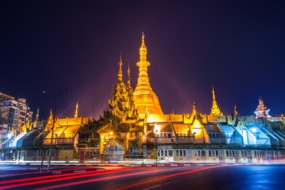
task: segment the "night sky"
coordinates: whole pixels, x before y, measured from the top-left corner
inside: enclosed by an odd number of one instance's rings
[[[57,110],[57,116],[64,117],[73,115],[77,99],[79,103],[79,114],[88,117],[91,113],[96,119],[107,106],[113,87],[117,80],[118,63],[121,50],[123,58],[124,80],[127,79],[127,66],[130,65],[133,89],[137,84],[138,69],[135,64],[139,59],[139,50],[142,32],[146,35],[145,39],[148,50],[148,59],[151,64],[149,68],[149,76],[152,87],[158,96],[164,113],[183,113],[192,111],[193,102],[197,102],[197,109],[199,113],[209,113],[211,105],[211,86],[215,87],[217,101],[223,113],[232,114],[235,102],[241,115],[251,115],[257,106],[259,97],[263,97],[265,105],[271,109],[271,115],[285,113],[285,92],[284,88],[285,74],[284,66],[285,62],[285,1],[200,1],[161,1],[157,0],[133,1],[103,1],[99,3],[95,1],[11,1],[1,2],[0,9],[0,62],[1,66],[0,83],[0,91],[13,96],[26,98],[33,112],[40,106],[41,114],[41,119],[47,119],[49,110],[53,105],[52,97],[47,94],[42,94],[43,89],[51,94],[57,94],[66,88],[72,89],[58,97]]]

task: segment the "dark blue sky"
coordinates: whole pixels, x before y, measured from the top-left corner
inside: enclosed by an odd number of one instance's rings
[[[57,112],[61,117],[72,116],[77,99],[80,107],[80,115],[88,116],[92,113],[96,118],[107,106],[107,102],[111,95],[112,87],[116,82],[120,51],[123,51],[123,62],[124,76],[126,80],[126,67],[130,64],[132,75],[132,86],[136,87],[138,70],[135,65],[139,58],[138,52],[141,42],[141,33],[145,32],[148,51],[148,58],[151,63],[149,70],[150,83],[159,98],[164,113],[176,112],[175,113],[191,112],[193,102],[196,101],[198,112],[203,113],[209,113],[211,105],[211,85],[215,86],[217,101],[222,111],[227,114],[232,114],[235,102],[238,106],[239,113],[243,115],[253,114],[258,102],[258,98],[262,96],[267,107],[271,108],[271,114],[280,114],[285,112],[284,68],[285,58],[284,46],[285,42],[285,1],[163,1],[103,1],[99,3],[95,1],[47,1],[13,1],[1,2],[0,11],[1,36],[0,47],[0,61],[1,65],[0,86],[0,91],[16,97],[25,97],[33,110],[40,106],[42,119],[46,119],[49,109],[53,104],[50,96],[41,94],[42,89],[55,94],[66,88],[72,89],[60,97],[57,106]]]

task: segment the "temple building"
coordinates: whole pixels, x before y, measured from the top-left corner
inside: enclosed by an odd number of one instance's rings
[[[64,160],[68,158],[72,158],[76,156],[77,153],[78,155],[78,146],[79,132],[82,127],[90,122],[90,118],[86,117],[80,117],[78,116],[79,108],[78,101],[75,108],[74,117],[68,118],[70,117],[62,118],[53,118],[52,110],[51,112],[50,110],[50,115],[46,125],[43,131],[43,132],[47,132],[47,134],[43,139],[43,145],[47,146],[52,145],[53,145],[53,159],[58,160]],[[38,137],[39,140],[42,137]]]
[[[139,60],[136,65],[140,68],[136,87],[132,95],[131,89],[127,94],[126,86],[132,89],[130,85],[129,68],[128,69],[128,83],[125,85],[122,78],[122,60],[120,57],[119,66],[118,79],[109,102],[112,114],[121,118],[119,123],[111,121],[103,126],[98,131],[100,134],[100,150],[103,160],[114,161],[126,160],[134,158],[154,158],[161,163],[168,162],[193,161],[228,162],[243,163],[254,162],[264,159],[270,159],[275,156],[281,154],[280,150],[269,149],[276,146],[283,146],[285,139],[284,123],[283,116],[275,118],[274,122],[269,120],[264,121],[258,120],[251,116],[243,116],[239,115],[236,104],[234,107],[233,114],[225,115],[222,112],[217,102],[215,90],[212,85],[212,102],[211,109],[209,114],[197,114],[196,103],[193,104],[192,112],[179,114],[172,113],[168,114],[163,113],[157,96],[151,87],[147,71],[150,63],[147,59],[147,49],[145,43],[145,36],[143,33],[141,46],[139,50]],[[257,118],[268,116],[268,111],[264,105],[261,99],[255,113]],[[128,112],[127,105],[133,105],[132,112]],[[134,105],[130,98],[127,98],[128,95],[134,99]],[[137,113],[130,116],[132,117],[125,117],[130,113]],[[261,157],[266,154],[266,158]],[[274,125],[279,127],[271,127]]]
[[[121,55],[119,59],[117,78],[108,102],[109,106],[103,113],[97,121],[93,122],[88,117],[79,117],[79,106],[77,101],[75,108],[74,116],[70,118],[54,118],[52,110],[45,124],[41,124],[38,113],[34,122],[29,118],[24,126],[0,143],[0,151],[6,160],[35,160],[46,159],[50,147],[52,147],[51,160],[78,160],[82,162],[106,161],[110,162],[129,161],[143,162],[147,160],[154,161],[159,164],[168,163],[194,162],[199,163],[249,163],[270,162],[285,157],[285,124],[283,114],[276,116],[269,116],[269,110],[265,106],[263,100],[259,98],[259,103],[253,115],[244,116],[239,113],[236,104],[233,108],[233,113],[224,115],[217,102],[214,86],[209,94],[213,98],[210,106],[210,113],[198,113],[197,108],[200,104],[193,103],[193,108],[186,113],[175,114],[163,112],[158,97],[151,87],[148,71],[150,64],[147,58],[147,48],[145,44],[145,36],[143,33],[139,50],[139,60],[136,64],[139,72],[135,89],[131,87],[130,68],[128,66],[126,83],[124,82],[122,66],[124,61]]]
[[[51,160],[69,160],[78,159],[80,146],[78,146],[79,140],[79,134],[81,129],[82,131],[83,126],[91,122],[91,118],[79,117],[79,106],[77,101],[75,108],[74,117],[58,118],[54,118],[51,110],[47,122],[41,121],[39,119],[39,109],[37,112],[36,120],[32,122],[30,118],[26,124],[22,126],[19,130],[11,131],[10,134],[4,142],[0,144],[0,151],[2,154],[2,160],[15,160],[19,161],[28,160],[47,160],[50,147],[52,148]]]

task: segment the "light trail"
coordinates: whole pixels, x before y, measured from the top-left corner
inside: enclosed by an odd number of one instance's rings
[[[79,168],[66,168],[64,169],[56,170],[46,171],[48,170],[44,171],[40,172],[41,171],[33,172],[35,171],[31,172],[16,173],[12,174],[2,174],[1,173],[0,178],[9,177],[17,176],[28,175],[39,174],[43,174],[55,172],[67,171],[72,170],[76,170]],[[82,167],[79,169],[94,169],[94,167]]]
[[[194,173],[206,170],[212,169],[214,168],[225,167],[227,166],[222,166],[218,165],[220,166],[214,166],[201,168],[197,169],[184,172],[181,172],[173,174],[166,175],[162,177],[159,177],[149,180],[136,183],[134,183],[130,185],[118,188],[115,190],[122,190],[137,186],[146,184],[148,183],[160,181],[165,179],[174,177],[187,174]]]
[[[71,173],[74,175],[70,176],[66,176],[61,178],[58,177],[65,174],[57,174],[53,176],[49,176],[33,177],[26,179],[21,180],[20,178],[18,182],[32,181],[34,182],[22,183],[16,184],[0,187],[0,189],[10,189],[20,187],[36,185],[41,184],[56,182],[62,181],[75,179],[87,177],[100,175],[113,173],[124,172],[130,170],[132,170],[132,168],[123,168],[125,169],[114,170],[98,171],[82,173]],[[44,179],[46,180],[41,179],[37,179],[42,177],[49,177],[52,179]],[[17,182],[17,180],[11,180],[6,183],[13,183]],[[5,183],[5,182],[6,181],[2,182]],[[34,181],[37,180],[39,181]]]
[[[152,171],[147,171],[132,173],[124,174],[117,176],[112,176],[104,177],[96,179],[84,180],[85,181],[72,182],[67,184],[63,184],[51,186],[36,189],[36,190],[40,190],[55,189],[61,188],[69,186],[82,184],[86,183],[102,181],[108,180],[121,178],[135,175],[140,175],[144,174],[155,173],[159,171],[160,170],[150,170]]]
[[[11,180],[7,180],[0,182],[0,185],[8,184],[13,183],[28,182],[26,181],[40,180],[52,178],[59,177],[63,177],[68,176],[77,175],[82,172],[76,172],[72,173],[60,174],[55,174],[47,176],[40,176],[27,178],[15,179]],[[109,170],[95,170],[97,171],[93,171],[85,172],[90,174],[93,173],[103,173],[112,172]]]
[[[155,173],[162,172],[162,170],[157,170],[151,169],[153,170],[139,172],[124,174],[117,176],[112,176],[104,177],[96,179],[85,180],[83,181],[73,182],[62,184],[50,186],[42,188],[35,189],[38,190],[55,189],[66,187],[70,186],[83,184],[87,183],[103,181],[109,180],[122,178],[131,176],[135,175],[139,175]],[[165,171],[176,170],[181,168],[172,168],[170,169],[163,170]]]

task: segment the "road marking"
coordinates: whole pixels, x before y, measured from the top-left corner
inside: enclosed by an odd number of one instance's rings
[[[146,188],[142,189],[144,190],[153,189],[151,188],[161,187],[161,184],[160,184]]]

